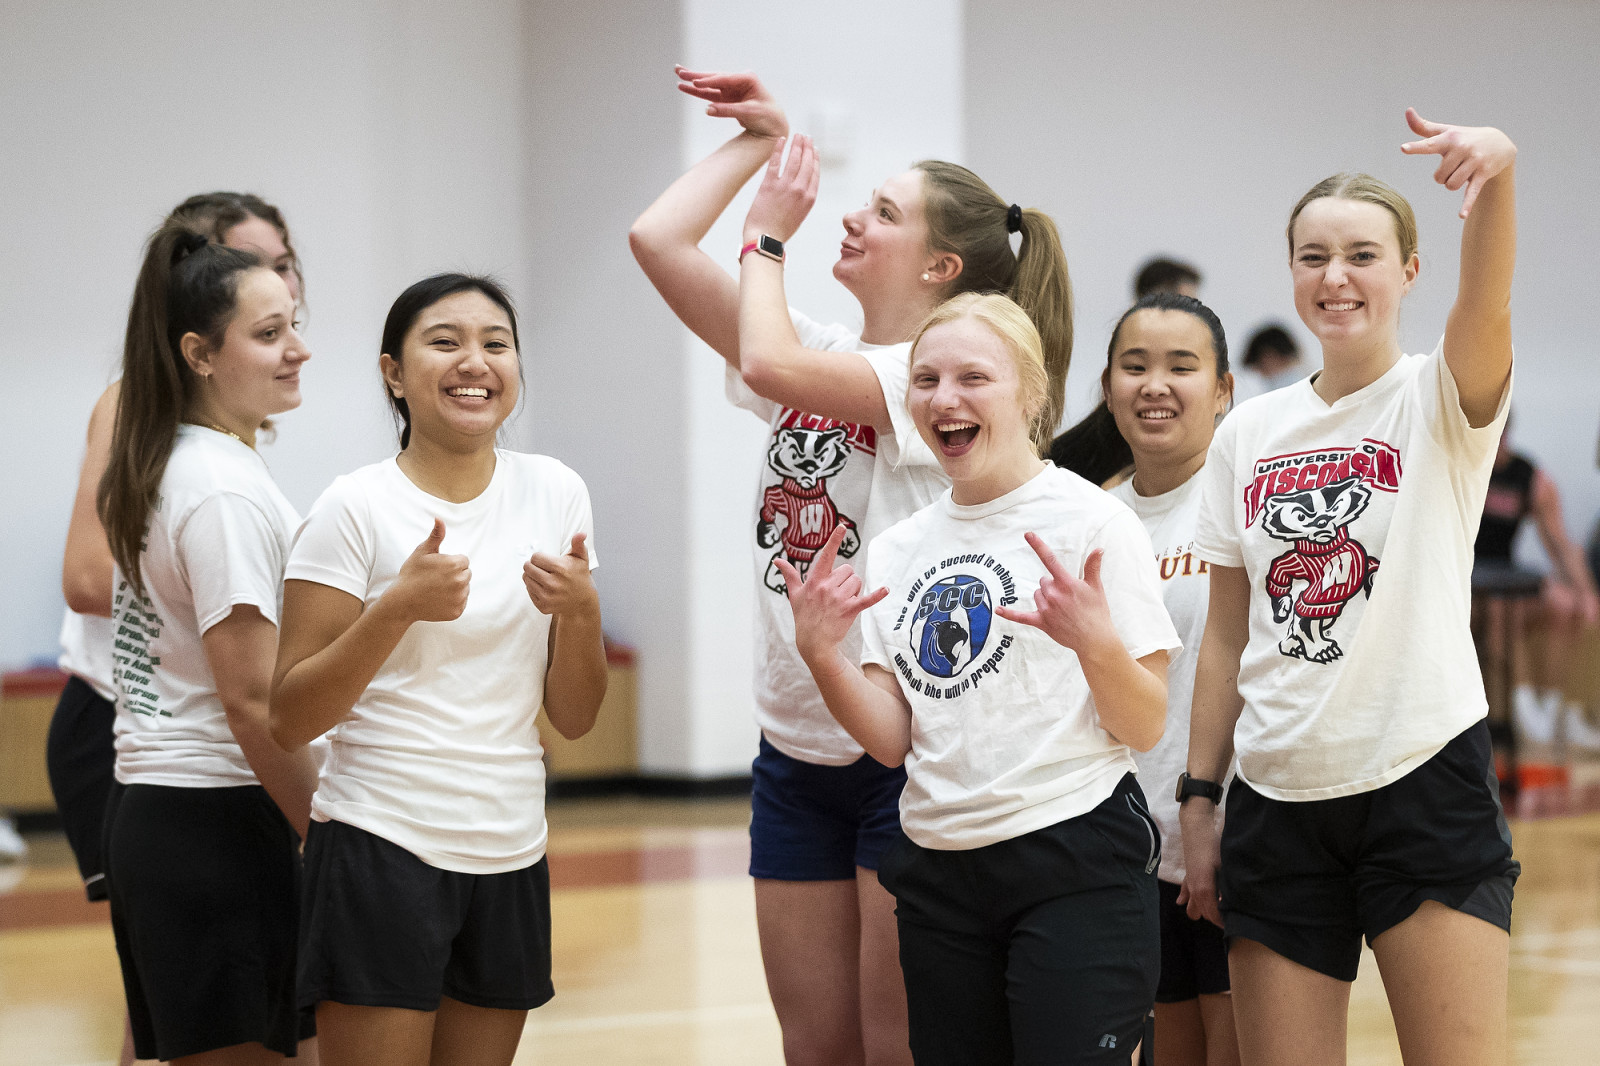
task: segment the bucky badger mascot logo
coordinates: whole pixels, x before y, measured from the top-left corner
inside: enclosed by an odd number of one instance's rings
[[[1317,488],[1269,496],[1263,503],[1262,528],[1275,539],[1291,542],[1292,548],[1272,561],[1267,574],[1266,589],[1272,600],[1274,621],[1290,624],[1278,647],[1282,654],[1328,664],[1344,654],[1330,633],[1346,604],[1360,592],[1370,597],[1373,579],[1379,567],[1379,560],[1369,555],[1360,543],[1350,538],[1347,526],[1367,508],[1373,490],[1357,476]],[[1296,582],[1305,582],[1298,595],[1293,595]]]
[[[828,493],[828,479],[844,470],[853,451],[846,426],[826,429],[786,428],[774,434],[767,454],[768,466],[782,478],[781,484],[765,489],[756,534],[759,547],[774,550],[764,574],[764,585],[785,596],[788,592],[776,560],[784,557],[803,575],[836,526],[842,524],[847,530],[837,556],[844,559],[855,555],[861,544],[854,520],[840,513]]]

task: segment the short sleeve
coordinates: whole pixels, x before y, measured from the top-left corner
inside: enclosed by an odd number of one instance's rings
[[[282,574],[285,562],[283,545],[273,524],[257,503],[234,492],[222,492],[206,498],[190,515],[177,537],[177,552],[191,589],[198,632],[202,635],[227,617],[237,605],[255,606],[268,621],[278,624]]]
[[[314,582],[340,590],[365,602],[370,583],[375,551],[375,543],[365,513],[357,498],[345,489],[344,479],[338,479],[315,503],[300,528],[291,548],[285,578]]]
[[[897,468],[905,466],[938,466],[937,458],[920,435],[907,407],[910,345],[906,343],[862,352],[878,379],[889,416],[897,449],[893,465]]]
[[[780,409],[779,405],[756,394],[744,381],[740,371],[730,363],[725,365],[725,395],[728,401],[735,406],[750,412],[770,424]]]
[[[584,534],[590,571],[598,569],[599,561],[594,542],[594,530],[591,501],[586,484],[578,474],[568,469],[571,482],[565,519],[565,535],[569,551],[572,538],[580,533]]]
[[[1413,380],[1420,409],[1433,437],[1449,454],[1461,457],[1468,466],[1476,467],[1496,451],[1509,411],[1514,368],[1505,385],[1493,418],[1485,426],[1473,428],[1461,407],[1458,385],[1443,355],[1443,337],[1426,358],[1426,363]]]
[[[1118,511],[1102,527],[1088,547],[1102,550],[1101,578],[1114,626],[1131,656],[1137,659],[1158,651],[1175,652],[1183,647],[1163,602],[1157,569],[1152,563],[1155,554],[1143,525],[1131,510],[1119,506]]]
[[[893,549],[880,536],[872,539],[868,544],[865,588],[869,591],[889,584],[891,594],[862,614],[860,626],[862,638],[861,665],[877,665],[893,672],[893,666],[887,652],[886,642],[883,634],[885,626],[893,626],[893,604],[898,602],[893,586],[886,579],[892,568],[890,564],[894,555]]]
[[[1238,421],[1229,416],[1223,420],[1214,437],[1204,466],[1198,475],[1201,479],[1201,498],[1196,530],[1195,549],[1200,558],[1214,565],[1240,567],[1245,565],[1239,521],[1242,498],[1233,473]]]
[[[820,324],[791,307],[789,311],[791,321],[801,345],[808,349],[826,351],[859,351],[860,343],[859,333],[841,324]]]

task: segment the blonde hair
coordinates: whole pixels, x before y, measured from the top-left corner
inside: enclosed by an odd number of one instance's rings
[[[1302,196],[1291,212],[1286,230],[1291,261],[1294,253],[1294,226],[1303,209],[1314,200],[1332,197],[1374,204],[1387,210],[1394,218],[1397,239],[1403,260],[1409,261],[1418,249],[1418,230],[1413,209],[1405,197],[1390,185],[1366,173],[1338,173],[1316,184]]]
[[[1043,340],[1032,319],[1016,302],[1001,294],[968,292],[954,297],[937,306],[923,321],[914,333],[908,360],[914,361],[918,346],[928,331],[937,326],[967,318],[979,321],[998,337],[1012,356],[1019,378],[1019,391],[1029,422],[1029,436],[1040,456],[1050,444],[1059,413],[1051,411],[1050,396],[1053,382],[1047,368]]]
[[[1048,381],[1042,418],[1052,430],[1064,416],[1066,379],[1073,346],[1073,297],[1067,263],[1056,224],[1047,214],[1036,209],[1019,209],[1019,251],[1012,253],[1007,222],[1010,206],[983,180],[964,166],[937,160],[923,160],[913,166],[923,177],[923,199],[931,249],[952,252],[961,258],[963,267],[946,296],[970,293],[1001,293],[1026,312],[1036,330]]]

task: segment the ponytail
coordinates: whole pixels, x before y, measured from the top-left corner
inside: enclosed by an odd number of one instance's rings
[[[158,503],[160,485],[184,413],[197,388],[196,376],[181,354],[180,339],[187,333],[197,333],[213,346],[219,345],[236,305],[238,274],[260,264],[253,254],[224,246],[178,222],[168,221],[151,237],[135,288],[125,336],[121,382],[108,465],[97,490],[97,510],[115,561],[138,594],[145,593],[140,560],[150,513]]]
[[[1049,383],[1039,423],[1047,440],[1064,414],[1066,380],[1073,344],[1073,302],[1070,278],[1057,227],[1048,215],[1036,209],[1018,209],[1002,200],[981,178],[963,166],[938,160],[924,160],[914,166],[923,175],[925,208],[931,247],[958,255],[964,265],[945,298],[971,292],[1004,294],[1026,312],[1040,335]],[[1013,254],[1008,236],[1020,230],[1020,249]]]

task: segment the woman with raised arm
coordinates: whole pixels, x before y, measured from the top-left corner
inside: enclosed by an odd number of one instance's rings
[[[542,754],[535,718],[542,705],[561,734],[576,739],[592,728],[606,685],[588,491],[578,475],[555,459],[496,448],[496,434],[517,405],[522,378],[516,317],[507,294],[489,278],[444,273],[413,284],[396,300],[385,323],[379,358],[387,394],[402,426],[399,456],[340,477],[316,502],[297,536],[286,572],[284,632],[272,694],[273,734],[293,749],[331,731],[332,741],[311,809],[300,969],[301,1003],[316,1006],[323,1061],[334,1066],[509,1066],[530,1009],[551,999],[550,911]]]
[[[1039,336],[1021,308],[1000,295],[964,294],[937,308],[912,343],[908,405],[920,434],[953,482],[949,494],[881,534],[872,545],[869,594],[850,564],[835,565],[844,530],[836,529],[808,576],[782,561],[802,656],[836,720],[877,760],[909,769],[900,807],[903,833],[884,858],[879,877],[895,897],[914,1058],[918,1066],[999,1066],[1016,1062],[1127,1063],[1155,993],[1159,962],[1158,835],[1133,776],[1131,749],[1149,750],[1163,733],[1167,655],[1181,646],[1161,601],[1149,539],[1130,509],[1076,475],[1041,460],[1047,384]],[[861,612],[865,645],[858,664],[841,644]]]
[[[845,234],[833,274],[862,305],[862,328],[820,324],[787,307],[782,280],[783,245],[806,217],[816,194],[817,161],[809,139],[797,136],[782,164],[789,127],[781,109],[755,76],[678,70],[681,90],[707,102],[708,115],[737,119],[743,131],[676,181],[637,221],[629,237],[638,262],[680,320],[726,360],[728,398],[763,419],[771,431],[754,520],[757,609],[756,715],[763,735],[753,769],[752,862],[763,959],[789,1066],[890,1066],[907,1062],[905,1006],[891,898],[876,881],[878,859],[898,831],[897,803],[905,771],[876,762],[831,718],[797,653],[779,562],[807,569],[835,524],[846,527],[840,553],[860,565],[874,534],[932,501],[947,482],[905,411],[906,355],[912,329],[944,298],[967,290],[1008,292],[1029,311],[1044,338],[1049,377],[1046,422],[1058,421],[1071,342],[1071,287],[1055,226],[1043,213],[1008,204],[963,166],[928,160],[888,179],[843,220]],[[748,215],[738,281],[698,244],[741,188],[765,166],[768,171]],[[845,639],[852,650],[861,637],[853,628]]]
[[[106,880],[137,1055],[203,1066],[253,1065],[296,1055],[302,1030],[294,990],[300,838],[305,829],[316,772],[308,754],[284,752],[269,732],[267,695],[275,653],[282,574],[297,517],[253,447],[268,418],[300,404],[300,371],[309,354],[296,333],[296,301],[284,280],[254,253],[228,248],[176,221],[163,224],[149,243],[132,302],[108,464],[98,488],[97,509],[115,565],[113,679],[118,690],[115,779],[106,814]]]
[[[1460,285],[1441,343],[1430,356],[1404,355],[1398,341],[1399,306],[1420,272],[1413,210],[1393,188],[1365,174],[1337,174],[1308,190],[1290,214],[1288,240],[1297,311],[1322,344],[1323,370],[1311,378],[1244,404],[1220,426],[1204,471],[1197,554],[1211,566],[1208,620],[1198,662],[1182,824],[1190,915],[1222,923],[1229,941],[1235,1012],[1244,1063],[1343,1063],[1348,999],[1364,935],[1378,959],[1407,1065],[1501,1063],[1505,1054],[1510,911],[1517,873],[1491,761],[1484,690],[1469,628],[1472,546],[1509,400],[1512,361],[1509,303],[1515,250],[1514,145],[1500,130],[1435,124],[1407,111],[1416,139],[1401,150],[1442,156],[1434,179],[1464,193]],[[1214,807],[1236,745],[1237,767],[1219,847]]]
[[[1050,450],[1051,460],[1097,484],[1120,478],[1109,493],[1133,509],[1152,540],[1164,604],[1184,644],[1169,664],[1166,731],[1155,748],[1133,757],[1163,842],[1159,875],[1162,960],[1154,1016],[1154,1066],[1223,1066],[1239,1063],[1225,943],[1219,926],[1187,915],[1177,787],[1187,761],[1195,660],[1206,620],[1208,565],[1193,556],[1202,471],[1216,426],[1229,406],[1232,389],[1227,342],[1221,323],[1207,306],[1190,296],[1154,292],[1138,300],[1113,328],[1102,384],[1102,402],[1090,415],[1056,439]]]

